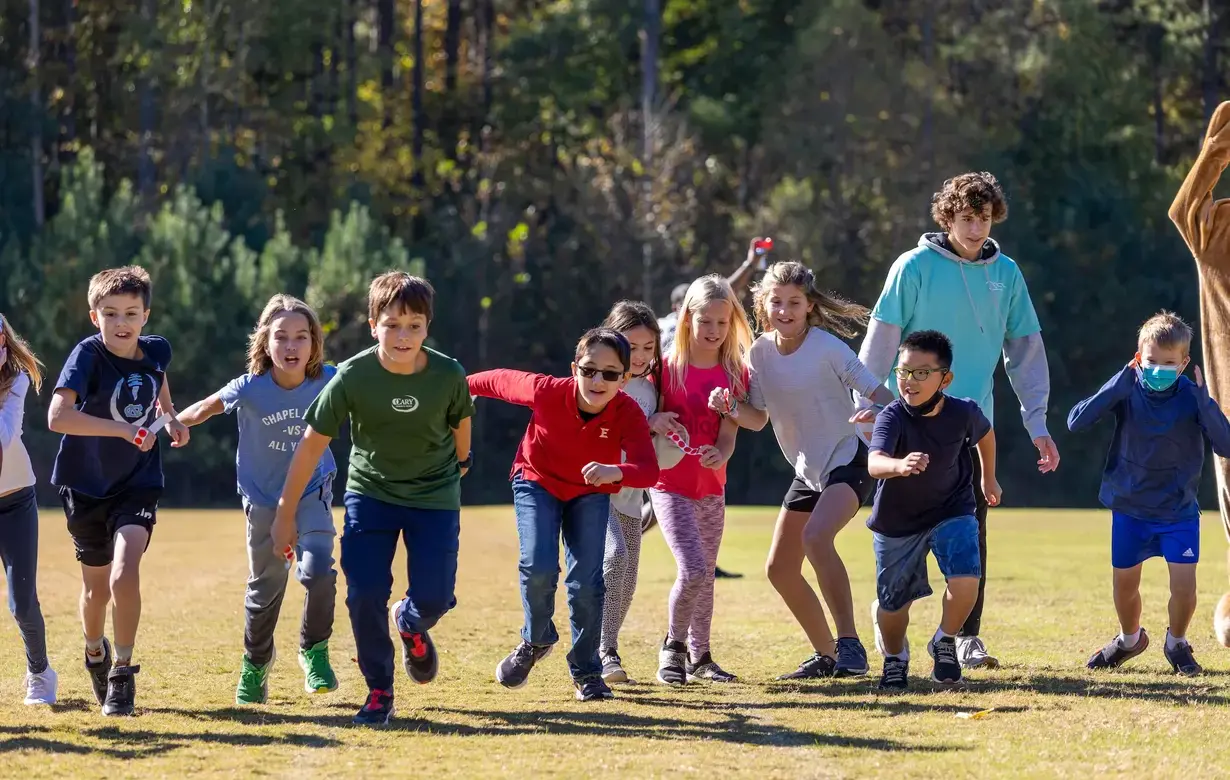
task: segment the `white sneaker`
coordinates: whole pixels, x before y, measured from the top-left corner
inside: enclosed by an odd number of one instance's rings
[[[871,615],[874,633],[874,647],[883,657],[888,655],[884,647],[882,634],[878,622],[879,599],[871,602]],[[903,655],[908,657],[909,649],[909,641],[907,636],[904,642]]]
[[[957,655],[961,667],[969,669],[983,667],[990,669],[999,668],[999,662],[997,658],[989,654],[982,640],[976,636],[958,636],[957,641]]]
[[[27,672],[26,681],[27,692],[24,701],[25,705],[54,704],[57,700],[57,688],[58,678],[56,672],[49,666],[44,672],[37,674]]]

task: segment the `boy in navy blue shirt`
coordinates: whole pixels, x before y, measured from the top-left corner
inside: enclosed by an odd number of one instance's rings
[[[1068,415],[1068,428],[1074,432],[1089,428],[1107,413],[1115,415],[1115,429],[1103,473],[1099,499],[1112,513],[1111,544],[1115,606],[1122,632],[1094,654],[1086,665],[1091,669],[1116,667],[1144,652],[1150,641],[1141,624],[1140,578],[1143,561],[1160,555],[1168,564],[1170,578],[1169,625],[1163,654],[1176,673],[1192,676],[1202,672],[1184,635],[1196,608],[1196,567],[1200,549],[1198,489],[1204,461],[1206,438],[1219,456],[1230,457],[1230,424],[1205,388],[1199,367],[1194,368],[1195,383],[1181,376],[1188,364],[1192,330],[1182,319],[1164,311],[1149,319],[1139,331],[1137,355],[1093,396],[1077,404]]]
[[[906,637],[911,602],[932,594],[927,575],[927,553],[932,551],[947,582],[941,623],[927,647],[934,661],[932,681],[945,684],[958,684],[963,676],[957,656],[956,636],[977,600],[981,570],[979,536],[970,447],[977,446],[981,466],[980,485],[991,507],[999,504],[1001,491],[995,477],[995,441],[991,425],[974,401],[946,396],[943,391],[953,382],[951,341],[940,332],[925,329],[908,335],[901,344],[895,374],[900,395],[877,415],[868,458],[868,473],[879,481],[868,525],[872,531],[877,570],[877,599],[872,606],[876,648],[885,656],[881,689],[905,689],[908,684],[909,647]]]
[[[64,434],[55,461],[51,482],[58,487],[82,571],[83,587],[80,608],[86,647],[85,661],[96,698],[107,715],[133,715],[135,691],[133,677],[140,667],[130,664],[140,615],[139,562],[148,545],[164,480],[157,436],[159,425],[166,426],[176,447],[186,444],[190,434],[176,419],[165,374],[172,352],[165,338],[140,335],[149,317],[151,286],[149,274],[138,266],[104,270],[92,277],[88,290],[89,316],[99,333],[81,341],[69,356],[59,376],[48,414],[49,429]],[[114,655],[104,635],[107,604],[113,600]]]

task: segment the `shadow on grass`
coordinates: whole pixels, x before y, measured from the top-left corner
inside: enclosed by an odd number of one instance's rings
[[[65,754],[92,754],[114,759],[127,760],[149,758],[194,745],[206,744],[245,747],[287,746],[301,748],[321,748],[339,746],[342,742],[328,737],[296,734],[272,735],[256,733],[181,733],[146,730],[129,730],[114,725],[81,729],[78,733],[83,737],[103,744],[84,744],[43,737],[51,730],[42,726],[0,726],[0,753],[16,751],[36,751]]]
[[[479,723],[462,723],[433,720],[424,716],[396,717],[383,730],[419,732],[448,736],[506,736],[523,735],[594,736],[673,741],[706,740],[753,746],[802,747],[841,747],[892,752],[940,753],[961,749],[955,746],[916,745],[889,739],[845,736],[797,730],[764,722],[742,712],[721,712],[722,720],[717,722],[691,722],[675,718],[663,718],[600,710],[576,711],[527,710],[516,711],[430,707],[424,711],[475,720]],[[235,708],[212,710],[161,709],[156,711],[201,720],[235,722],[256,725],[312,725],[326,727],[351,726],[351,716],[309,715]],[[669,706],[678,707],[681,702],[672,702]]]

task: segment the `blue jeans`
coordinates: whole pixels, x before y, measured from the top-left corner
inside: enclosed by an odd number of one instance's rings
[[[354,634],[359,665],[369,689],[392,691],[394,676],[394,647],[389,634],[388,606],[393,580],[391,568],[400,537],[406,547],[409,585],[397,630],[418,634],[431,629],[456,603],[454,594],[459,543],[459,510],[436,510],[405,507],[348,491],[344,495],[345,518],[341,547],[341,567],[347,578],[347,605]]]
[[[27,487],[0,499],[0,559],[3,563],[8,586],[9,608],[16,621],[24,642],[27,658],[27,671],[40,674],[48,668],[44,619],[41,610],[36,588],[38,553],[38,513],[34,487]]]
[[[939,568],[946,579],[956,577],[980,577],[981,571],[978,520],[972,515],[947,519],[930,529],[910,536],[890,537],[873,532],[873,548],[875,553],[877,573],[877,597],[883,610],[887,612],[895,612],[908,606],[912,601],[929,596],[933,592],[928,582],[927,555],[929,551],[935,555]]]
[[[552,645],[560,639],[552,619],[559,574],[559,542],[562,536],[567,566],[565,578],[571,622],[572,649],[567,658],[572,678],[579,679],[600,675],[599,649],[605,590],[603,567],[606,531],[610,496],[600,493],[587,494],[565,502],[554,497],[539,484],[516,477],[512,484],[520,547],[520,581],[524,615],[523,641],[538,646]]]

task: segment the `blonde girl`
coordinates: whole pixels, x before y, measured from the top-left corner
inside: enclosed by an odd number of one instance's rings
[[[673,346],[664,364],[661,411],[651,418],[651,429],[662,436],[673,434],[687,441],[684,458],[675,467],[662,471],[657,485],[649,492],[654,512],[677,563],[678,574],[668,604],[669,627],[659,655],[658,682],[680,686],[693,679],[728,682],[736,678],[713,662],[709,644],[713,605],[714,572],[723,530],[726,465],[734,450],[737,423],[709,408],[709,398],[715,389],[727,390],[737,398],[746,398],[749,383],[746,358],[752,343],[752,328],[729,282],[716,274],[693,281],[683,301]]]
[[[803,629],[814,651],[795,671],[782,675],[779,680],[865,675],[868,670],[867,654],[855,630],[851,592],[846,568],[835,548],[835,535],[846,526],[875,486],[867,471],[867,449],[854,430],[852,390],[883,404],[893,399],[840,337],[851,338],[867,323],[868,309],[817,288],[814,272],[794,261],[772,264],[754,291],[754,312],[762,334],[750,351],[750,404],[738,405],[716,392],[711,400],[714,409],[730,414],[741,427],[760,431],[770,419],[782,452],[796,473],[782,503],[766,567],[768,578]],[[837,641],[831,632],[820,601],[800,570],[805,556],[811,563],[835,622]]]
[[[336,367],[324,364],[323,333],[317,314],[305,303],[291,295],[277,294],[268,301],[249,340],[248,371],[178,416],[188,426],[197,425],[220,413],[238,411],[239,438],[237,452],[238,489],[247,519],[249,571],[245,602],[244,654],[235,698],[238,704],[263,703],[267,698],[268,678],[274,657],[274,634],[288,579],[289,560],[275,551],[270,532],[291,459],[303,433],[305,411],[336,372]],[[327,447],[297,509],[296,522],[298,530],[295,577],[307,590],[301,625],[298,661],[305,674],[304,689],[310,693],[333,691],[338,684],[329,660],[328,643],[333,627],[336,587],[333,548],[335,534],[331,488],[337,465]]]
[[[45,627],[36,588],[38,549],[38,513],[34,487],[36,480],[22,437],[25,399],[31,387],[38,393],[42,382],[41,364],[24,340],[14,332],[6,317],[0,314],[0,557],[6,572],[10,607],[23,639],[27,660],[25,705],[55,704],[57,695],[57,675],[49,664],[46,648]]]

